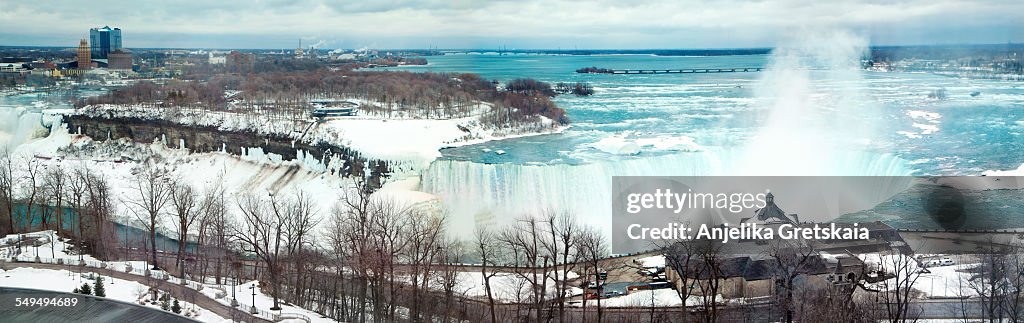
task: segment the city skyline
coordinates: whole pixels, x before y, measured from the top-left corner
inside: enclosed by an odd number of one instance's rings
[[[218,3],[186,2],[169,7],[157,2],[140,2],[127,6],[92,6],[78,10],[60,10],[74,3],[60,0],[13,4],[0,17],[0,44],[11,46],[69,46],[87,34],[89,28],[108,25],[125,30],[125,48],[249,48],[258,49],[295,48],[301,38],[303,44],[320,48],[473,48],[548,49],[758,48],[769,47],[808,30],[844,29],[865,37],[874,45],[993,44],[1024,41],[1024,4],[1011,1],[987,1],[983,2],[910,0],[884,3],[841,1],[824,4],[800,0],[782,0],[758,2],[736,0],[710,4],[651,1],[629,4],[612,2],[582,6],[568,1],[543,2],[395,1],[378,4],[348,4],[311,0],[283,3],[224,2]]]

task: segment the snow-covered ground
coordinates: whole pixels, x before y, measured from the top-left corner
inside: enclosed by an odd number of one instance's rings
[[[229,207],[236,207],[232,198],[247,194],[292,194],[300,191],[312,199],[321,218],[325,219],[335,206],[344,189],[352,187],[352,181],[311,166],[307,160],[282,161],[271,154],[265,154],[259,149],[249,149],[246,155],[238,156],[223,152],[201,153],[191,153],[186,149],[171,148],[159,141],[149,144],[135,144],[126,139],[99,142],[85,136],[69,134],[63,127],[58,126],[46,137],[32,140],[17,146],[12,155],[15,172],[24,172],[21,166],[31,159],[47,168],[61,168],[70,174],[73,170],[82,169],[102,173],[111,186],[114,205],[115,220],[127,225],[140,226],[126,204],[139,194],[134,188],[136,177],[134,173],[140,165],[123,159],[140,160],[151,158],[160,162],[156,165],[165,170],[180,183],[190,184],[201,193],[219,186],[223,188],[228,197]],[[392,198],[407,205],[437,200],[435,196],[418,191],[418,177],[392,178],[376,194],[380,197]],[[172,217],[161,217],[160,232],[172,237],[177,236]]]
[[[633,291],[625,295],[601,299],[600,304],[603,307],[677,307],[683,304],[676,290],[665,288],[664,289],[644,290]],[[686,302],[686,306],[698,306],[703,304],[704,299],[700,296],[689,296]],[[598,300],[587,300],[587,306],[597,306]],[[714,300],[720,303],[724,300],[721,295],[717,295]],[[578,302],[571,302],[575,306],[583,306]]]
[[[926,297],[935,298],[958,297],[973,297],[979,295],[972,289],[971,274],[966,271],[979,265],[975,263],[959,263],[952,265],[923,267],[912,257],[898,254],[894,255],[863,254],[858,256],[871,268],[882,268],[889,273],[899,273],[898,277],[891,278],[886,282],[878,282],[870,285],[872,289],[880,290],[893,289],[897,284],[896,280],[919,275],[912,286]],[[965,257],[956,257],[958,263],[969,259]]]
[[[655,255],[634,260],[635,263],[644,268],[664,268],[666,265],[666,259],[664,255]]]
[[[973,297],[979,295],[971,286],[971,274],[963,271],[977,266],[977,264],[961,264],[959,265],[928,267],[929,273],[922,273],[914,285],[914,288],[924,293],[929,297],[943,298],[952,297]]]
[[[10,234],[0,240],[0,258],[8,258],[15,256],[26,258],[33,258],[37,256],[43,258],[78,258],[79,254],[68,253],[69,247],[66,243],[57,239],[55,231],[51,230],[19,234]],[[23,242],[20,254],[15,255],[16,246],[20,238]],[[99,261],[90,255],[85,255],[81,255],[83,260],[90,261]],[[37,241],[42,244],[36,247],[28,243],[32,241]]]
[[[69,292],[87,281],[76,273],[65,270],[56,270],[29,268],[17,268],[4,272],[0,271],[0,286],[38,289]],[[77,254],[67,252],[67,244],[56,239],[53,245],[54,253],[50,252],[51,248],[50,237],[53,237],[53,230],[22,234],[21,239],[38,238],[47,241],[38,247],[24,247],[19,257],[30,260],[35,257],[37,249],[39,258],[78,258]],[[149,288],[139,283],[104,276],[107,297],[118,300],[138,304]],[[298,307],[283,305],[281,311],[268,311],[273,304],[272,297],[263,294],[257,285],[255,299],[256,308],[273,313],[297,313],[308,317],[314,322],[334,322],[329,319],[321,318],[319,314]],[[226,305],[231,303],[231,285],[203,284],[204,288],[200,292]],[[235,292],[239,304],[253,305],[253,290],[248,288],[256,284],[253,280],[237,286]],[[12,256],[15,244],[20,235],[13,234],[0,239],[0,255]],[[106,263],[109,269],[117,271],[125,271],[127,264],[135,268],[146,268],[144,261],[112,261]],[[204,322],[220,322],[225,320],[210,311],[196,307],[194,318]],[[82,255],[84,260],[100,262],[95,258],[88,254]],[[193,308],[192,304],[180,300],[183,308]],[[151,307],[160,308],[159,304],[145,304]],[[82,272],[89,273],[89,268],[85,267]]]
[[[984,171],[982,175],[989,176],[1024,176],[1024,163],[1021,166],[1014,170],[1007,170],[1003,171],[999,170],[992,170]]]
[[[78,168],[102,173],[111,186],[114,205],[115,220],[124,224],[139,226],[126,204],[139,194],[134,188],[136,177],[133,172],[140,166],[136,163],[116,160],[118,156],[109,156],[105,146],[115,146],[111,149],[134,147],[148,155],[160,159],[158,167],[165,169],[177,182],[190,184],[201,193],[219,186],[223,187],[229,198],[229,207],[236,206],[229,197],[245,194],[291,194],[300,190],[317,203],[318,211],[324,216],[330,212],[344,187],[348,185],[348,180],[321,171],[305,168],[298,160],[276,162],[256,155],[234,156],[223,152],[191,154],[186,150],[169,148],[158,142],[148,145],[139,145],[121,141],[117,143],[97,143],[86,137],[55,133],[46,138],[20,145],[13,156],[15,165],[24,165],[24,159],[33,158],[46,167],[60,167],[70,172]],[[91,156],[65,156],[50,159],[34,158],[41,155],[60,156],[54,148],[53,142],[69,142],[71,146],[82,147],[93,145]],[[170,216],[162,217],[161,233],[171,236],[177,236]]]
[[[17,268],[5,271],[0,270],[0,286],[67,292],[71,292],[84,283],[94,284],[87,266],[79,271],[57,270],[30,268]],[[9,235],[0,240],[0,254],[5,258],[13,256],[15,249],[14,245],[17,240],[46,242],[37,247],[33,246],[23,247],[19,257],[32,259],[37,256],[41,258],[77,258],[78,254],[68,253],[68,244],[55,239],[54,231],[47,230],[19,235],[15,234]],[[132,303],[139,304],[141,300],[148,299],[148,287],[140,283],[104,276],[104,285],[107,298]],[[183,313],[194,319],[205,322],[223,322],[225,319],[209,311],[192,305],[184,300],[179,300],[183,309]],[[124,271],[126,262],[113,262],[109,263],[111,270]],[[90,255],[81,255],[84,261],[99,261]],[[135,269],[144,267],[144,262],[132,262]],[[161,305],[146,302],[145,306],[152,307],[159,310]]]
[[[424,169],[435,159],[441,156],[439,150],[443,148],[474,144],[493,140],[560,132],[568,127],[558,125],[552,120],[540,116],[538,123],[516,127],[500,129],[483,125],[479,121],[480,115],[488,109],[478,107],[475,114],[462,118],[440,119],[414,119],[401,116],[361,116],[332,118],[323,122],[316,122],[309,130],[305,130],[312,120],[284,120],[279,116],[274,117],[264,114],[248,114],[200,109],[178,108],[171,109],[140,106],[93,105],[71,112],[94,117],[124,117],[167,120],[186,125],[207,126],[226,131],[248,131],[260,134],[272,134],[288,136],[294,139],[313,143],[323,141],[352,148],[368,158],[402,163],[414,171]]]
[[[532,285],[528,282],[534,279],[531,273],[519,274],[508,272],[496,272],[490,279],[492,294],[497,302],[514,302],[525,301],[532,296]],[[476,298],[487,298],[484,276],[478,271],[459,272],[456,278],[457,283],[454,289],[454,294]],[[562,274],[560,273],[549,272],[547,276],[546,288],[547,292],[546,297],[550,298],[557,295],[558,283],[554,278]],[[582,295],[582,289],[570,283],[567,292],[568,296]],[[571,272],[566,276],[570,279],[578,278],[578,274]],[[538,271],[537,279],[541,278],[544,273]]]
[[[87,268],[81,273],[65,270],[55,270],[31,268],[16,268],[6,271],[0,270],[0,286],[66,292],[71,292],[77,287],[85,283],[89,283],[91,287],[93,282]],[[139,299],[148,299],[148,287],[139,283],[103,276],[106,298],[137,304],[141,303]],[[183,300],[179,300],[183,313],[189,317],[204,322],[223,322],[227,320],[205,309],[196,306]],[[161,310],[159,303],[153,305],[146,302],[145,306]]]
[[[0,286],[69,292],[86,282],[92,284],[91,273],[79,273],[66,270],[54,270],[30,268],[16,268],[8,271],[0,271]],[[149,288],[139,283],[103,276],[106,298],[147,306],[157,310],[161,310],[159,303],[142,302],[149,299]],[[183,315],[202,322],[223,322],[227,320],[214,313],[183,300],[179,300]]]
[[[257,309],[274,313],[295,313],[303,315],[310,319],[314,323],[324,323],[335,322],[333,319],[321,317],[320,314],[297,307],[289,305],[284,305],[283,301],[280,302],[282,310],[278,311],[272,311],[268,310],[273,306],[273,297],[263,293],[256,281],[250,281],[234,286],[235,298],[239,303],[251,306],[254,304]],[[231,306],[232,295],[232,285],[223,285],[205,284],[206,287],[201,292],[211,298],[223,304]],[[255,287],[255,296],[253,296],[253,287]],[[290,322],[290,320],[285,320],[281,322]]]

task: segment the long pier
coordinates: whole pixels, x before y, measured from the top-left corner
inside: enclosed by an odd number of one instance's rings
[[[765,68],[759,67],[741,67],[739,68],[708,68],[686,69],[591,69],[581,69],[576,71],[579,73],[616,74],[689,74],[712,73],[725,73],[748,72],[761,72]]]

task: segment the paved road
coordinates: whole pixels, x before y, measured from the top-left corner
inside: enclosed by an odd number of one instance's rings
[[[132,303],[119,301],[101,297],[63,292],[18,288],[0,287],[0,296],[3,300],[5,306],[0,306],[0,315],[5,323],[69,322],[86,323],[129,322],[136,323],[199,323],[201,322],[165,311]],[[17,298],[76,299],[75,305],[53,306],[17,306],[14,301]]]
[[[250,315],[247,313],[236,308],[225,305],[211,298],[200,292],[182,285],[170,283],[166,281],[154,278],[150,278],[113,270],[89,267],[81,267],[82,271],[99,273],[99,274],[125,280],[133,281],[151,287],[168,292],[174,297],[184,300],[193,300],[196,305],[200,307],[211,311],[222,317],[229,319],[234,318],[239,321],[258,323],[272,323],[270,321]],[[53,264],[5,262],[1,265],[8,269],[15,268],[33,268],[57,270],[67,270],[78,266],[57,265]]]

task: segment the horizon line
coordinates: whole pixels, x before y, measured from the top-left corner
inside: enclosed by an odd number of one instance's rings
[[[771,50],[776,47],[711,47],[701,48],[697,47],[691,48],[575,48],[571,49],[557,48],[518,48],[508,49],[480,47],[476,48],[404,47],[389,48],[385,47],[377,48],[348,48],[338,47],[336,48],[312,48],[316,50],[323,50],[328,51],[341,49],[354,51],[359,49],[372,50],[399,50],[422,51],[463,51],[486,52],[525,52],[534,51],[567,52],[608,51],[730,51],[746,51]],[[934,43],[930,44],[870,45],[866,48],[932,47],[988,46],[1024,46],[1024,42],[1007,42],[1005,43],[950,43],[946,44]],[[126,49],[153,50],[265,50],[269,51],[284,50],[293,50],[299,47],[260,48],[254,47],[122,47]],[[74,49],[78,46],[42,45],[0,45],[0,48],[59,48]]]

